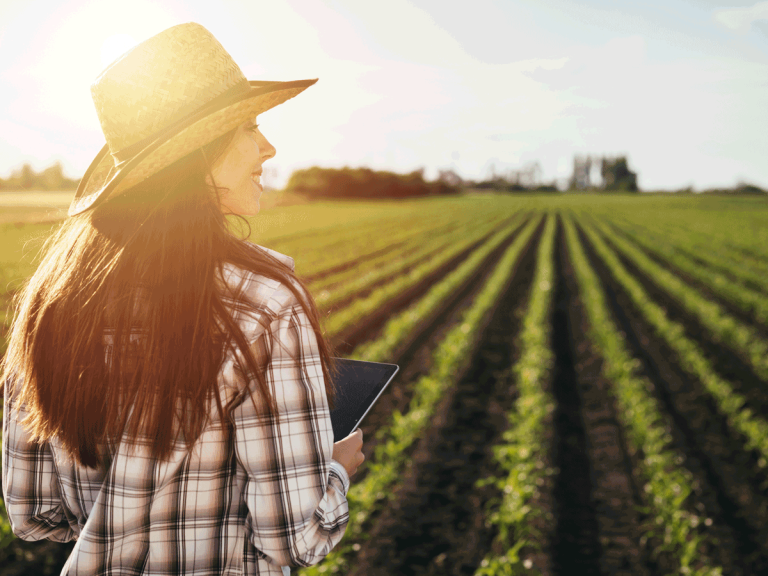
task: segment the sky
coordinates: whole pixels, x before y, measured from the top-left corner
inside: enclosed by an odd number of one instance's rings
[[[79,178],[105,142],[90,94],[90,85],[109,63],[134,45],[174,25],[194,20],[211,31],[251,80],[320,79],[315,86],[258,118],[262,131],[278,151],[265,167],[265,184],[281,188],[294,170],[311,166],[362,166],[404,173],[424,167],[427,179],[436,178],[439,169],[452,169],[465,178],[479,180],[540,163],[542,181],[564,184],[572,173],[574,155],[626,155],[642,190],[732,186],[742,181],[768,188],[768,1],[652,0],[642,2],[614,0],[475,0],[471,3],[440,0],[369,2],[350,0],[183,0],[5,0],[0,8],[0,178],[28,161],[38,171],[59,160],[70,177]]]

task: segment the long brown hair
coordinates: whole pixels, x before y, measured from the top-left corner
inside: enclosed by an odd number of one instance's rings
[[[264,371],[226,302],[230,295],[221,273],[225,263],[280,281],[294,293],[307,314],[317,338],[328,398],[333,403],[331,347],[321,331],[318,311],[308,291],[291,270],[270,255],[234,234],[231,221],[222,212],[217,191],[206,184],[211,165],[232,141],[234,130],[158,173],[136,187],[81,214],[67,219],[45,244],[40,265],[16,297],[16,313],[0,378],[30,413],[24,424],[38,442],[57,436],[66,451],[83,466],[97,467],[104,457],[103,447],[124,438],[152,437],[152,455],[160,460],[168,456],[180,438],[190,447],[206,425],[211,403],[215,401],[219,416],[226,422],[234,403],[223,404],[216,379],[227,352],[233,352],[240,371],[255,378],[257,395],[250,400],[274,418],[278,414],[265,380]],[[112,345],[105,344],[104,335],[112,338]]]

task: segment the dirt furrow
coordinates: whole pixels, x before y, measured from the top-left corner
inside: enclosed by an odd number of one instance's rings
[[[488,549],[494,536],[492,528],[485,525],[485,505],[494,495],[494,487],[475,488],[476,481],[497,472],[492,449],[507,426],[506,413],[511,407],[515,396],[508,370],[515,360],[511,352],[528,297],[535,264],[535,247],[543,231],[541,225],[525,247],[511,279],[482,334],[468,370],[442,401],[435,414],[430,428],[413,451],[412,461],[389,506],[375,522],[370,537],[357,557],[352,575],[473,574]]]
[[[675,353],[658,337],[595,253],[584,234],[579,231],[589,258],[604,285],[617,324],[625,333],[633,355],[641,361],[643,374],[653,383],[653,392],[671,417],[674,446],[686,457],[682,463],[693,475],[696,492],[693,497],[703,522],[713,523],[706,529],[718,539],[718,547],[708,552],[714,560],[724,567],[727,574],[760,574],[768,572],[768,500],[761,486],[765,480],[757,465],[758,455],[744,449],[744,440],[730,428],[711,397],[699,382],[674,363]]]
[[[557,520],[552,551],[555,574],[586,574],[642,575],[650,573],[645,552],[641,546],[642,520],[638,514],[639,494],[632,472],[632,466],[617,417],[610,383],[601,375],[602,359],[593,351],[587,338],[588,322],[579,297],[578,285],[571,265],[561,223],[558,230],[556,259],[558,272],[553,323],[553,343],[556,356],[556,368],[553,385],[558,405],[556,415],[557,456],[555,462],[559,469],[555,491],[556,502],[555,515]]]

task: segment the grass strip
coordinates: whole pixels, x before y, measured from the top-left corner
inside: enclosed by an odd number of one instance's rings
[[[332,337],[351,325],[361,322],[368,315],[384,306],[387,301],[409,288],[416,285],[431,273],[445,264],[475,243],[477,239],[471,238],[455,244],[436,258],[410,270],[405,274],[374,290],[364,297],[353,302],[348,306],[332,314],[326,324],[327,334]],[[480,247],[475,250],[472,255],[479,253],[487,255],[507,238],[519,224],[510,224],[495,234]]]
[[[697,318],[710,333],[716,341],[727,346],[752,367],[761,379],[768,380],[768,344],[755,329],[744,324],[723,310],[720,305],[705,298],[675,275],[654,262],[640,250],[624,239],[619,237],[602,222],[594,222],[597,229],[627,258],[643,273],[649,277],[653,283],[666,292],[686,310]]]
[[[390,359],[408,335],[412,333],[423,319],[432,315],[445,300],[452,294],[473,274],[477,273],[480,266],[487,256],[499,243],[495,242],[483,246],[471,254],[469,258],[440,282],[431,288],[429,292],[410,307],[389,321],[385,326],[380,337],[374,341],[363,344],[355,349],[351,356],[358,359],[370,361],[381,362]],[[539,224],[540,218],[533,218],[520,234],[525,239],[529,238]]]
[[[549,214],[537,257],[537,266],[519,341],[521,357],[512,370],[519,395],[512,410],[508,414],[509,427],[504,433],[502,442],[494,448],[494,456],[504,475],[480,481],[480,485],[494,484],[502,495],[500,502],[494,502],[487,521],[498,529],[492,550],[500,550],[501,554],[492,552],[485,556],[474,576],[505,576],[532,573],[520,553],[524,547],[535,547],[541,536],[531,521],[534,516],[542,516],[544,512],[535,508],[532,504],[547,476],[552,476],[556,470],[545,465],[544,455],[551,453],[552,447],[543,441],[545,429],[555,408],[554,400],[544,387],[550,376],[554,362],[554,354],[551,349],[551,316],[553,290],[555,217]]]
[[[688,470],[680,466],[684,456],[671,447],[671,427],[650,391],[654,386],[649,380],[636,374],[641,362],[629,354],[624,336],[614,323],[599,279],[589,264],[570,217],[564,217],[564,226],[573,265],[580,287],[581,296],[590,322],[589,338],[604,360],[602,373],[612,383],[616,398],[618,417],[624,427],[629,449],[637,452],[640,472],[644,480],[645,503],[654,520],[648,527],[659,544],[653,551],[656,556],[666,551],[679,562],[680,573],[701,576],[722,575],[722,567],[714,566],[704,553],[707,548],[715,545],[705,531],[699,517],[691,512],[692,477]]]
[[[744,397],[735,391],[730,383],[719,376],[695,342],[685,336],[684,326],[668,318],[663,308],[650,299],[640,284],[625,268],[615,254],[590,226],[581,225],[597,252],[608,267],[614,277],[624,289],[658,336],[664,340],[676,354],[681,367],[692,376],[700,381],[712,396],[727,419],[730,426],[744,436],[747,449],[758,451],[762,456],[758,462],[760,467],[765,468],[768,464],[768,423],[745,406],[746,402]]]
[[[386,439],[378,445],[368,466],[368,473],[362,481],[352,485],[347,496],[350,508],[350,519],[344,539],[320,564],[302,570],[300,574],[313,575],[347,570],[351,555],[360,547],[359,542],[365,539],[364,526],[370,515],[384,506],[394,494],[393,486],[398,482],[408,460],[407,450],[423,433],[430,423],[434,410],[446,391],[457,383],[460,377],[471,363],[474,349],[485,320],[506,287],[517,262],[530,237],[521,234],[503,254],[493,272],[472,305],[436,348],[433,355],[434,361],[431,371],[413,384],[413,394],[408,411],[404,414],[397,411],[393,413],[391,423],[381,436]]]

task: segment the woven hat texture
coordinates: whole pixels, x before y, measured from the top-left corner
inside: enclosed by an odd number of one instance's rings
[[[288,100],[315,83],[316,79],[285,82],[248,81],[232,58],[208,30],[196,23],[187,23],[170,28],[136,46],[107,67],[92,84],[91,91],[106,143],[89,167],[81,181],[69,210],[70,216],[85,211],[110,196],[122,193],[167,166],[261,113]]]

